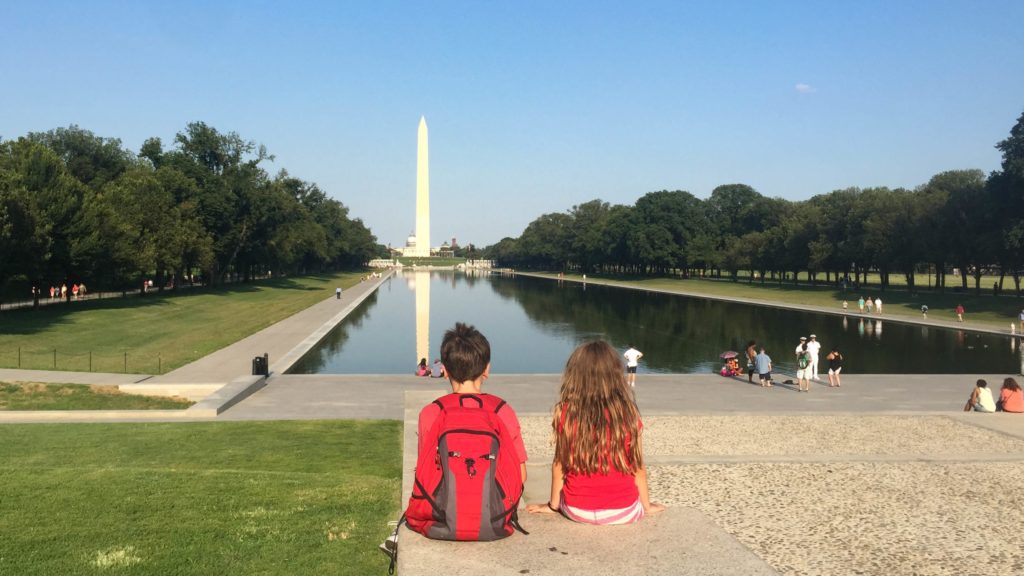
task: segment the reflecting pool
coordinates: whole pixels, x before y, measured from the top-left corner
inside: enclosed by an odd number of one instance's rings
[[[708,373],[721,368],[720,354],[727,350],[743,351],[749,339],[764,344],[776,365],[784,371],[795,370],[794,350],[800,337],[814,333],[823,345],[821,357],[835,344],[846,357],[844,373],[1018,373],[1024,354],[1016,338],[908,325],[860,315],[837,316],[762,307],[689,297],[518,276],[472,275],[451,271],[407,271],[394,275],[294,366],[289,373],[382,374],[413,373],[419,358],[436,359],[444,331],[460,320],[475,325],[488,337],[492,347],[492,371],[496,373],[560,373],[571,351],[582,341],[600,338],[623,350],[631,344],[645,353],[638,371],[652,373]]]

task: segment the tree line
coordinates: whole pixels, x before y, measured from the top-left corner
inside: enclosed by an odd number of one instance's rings
[[[979,292],[982,273],[999,274],[999,288],[1007,275],[1012,277],[1018,296],[1024,258],[1024,113],[1007,138],[995,145],[1002,153],[1002,169],[987,176],[980,170],[956,170],[939,173],[918,188],[848,188],[798,201],[766,197],[744,183],[716,187],[709,198],[703,200],[684,190],[648,192],[629,207],[595,200],[574,206],[566,212],[545,214],[532,221],[518,238],[505,238],[484,250],[484,255],[507,267],[615,274],[652,275],[709,275],[737,279],[744,270],[750,278],[796,279],[801,272],[813,282],[866,281],[868,272],[879,274],[882,290],[889,286],[893,275],[903,275],[910,290],[915,291],[915,272],[934,271],[939,289],[945,289],[945,275],[954,268],[960,269],[962,289],[968,289],[968,274]]]
[[[202,122],[194,122],[176,136],[172,147],[166,150],[159,137],[146,140],[137,154],[124,148],[119,139],[99,137],[74,125],[0,142],[0,288],[29,296],[30,285],[41,289],[55,282],[89,282],[90,289],[119,289],[152,278],[159,287],[201,274],[202,280],[216,285],[232,275],[244,280],[267,273],[311,273],[360,266],[380,253],[381,249],[371,231],[340,202],[329,197],[315,184],[290,176],[284,169],[271,177],[263,166],[274,158],[264,149],[234,133],[222,133]]]

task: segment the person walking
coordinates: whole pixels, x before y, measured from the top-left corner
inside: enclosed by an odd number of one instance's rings
[[[865,304],[865,300],[863,296],[860,296],[858,300],[858,304],[859,312],[863,314],[864,312]]]
[[[819,365],[819,356],[821,345],[816,339],[816,334],[810,334],[806,347],[809,354],[810,365],[809,366],[809,379],[813,379],[815,381],[819,381],[819,373],[818,369]]]
[[[870,314],[873,312],[873,307],[874,303],[872,299],[868,297],[865,302],[866,308],[867,313]]]
[[[923,319],[927,320],[927,313],[929,308],[926,304],[921,306],[921,311]]]
[[[1020,329],[1020,333],[1024,335],[1024,309],[1022,309],[1019,315]]]
[[[965,312],[965,310],[962,304],[958,304],[955,309],[955,312],[957,316],[958,320],[958,322],[963,322],[963,316]]]
[[[882,301],[880,297],[876,297],[875,302],[875,309],[877,314],[881,315],[882,313]]]
[[[639,359],[643,357],[642,353],[629,344],[627,351],[623,355],[626,361],[627,380],[631,388],[635,388],[636,373]]]
[[[337,287],[335,292],[336,296],[337,297],[335,298],[340,300],[342,292],[342,288],[341,287]]]

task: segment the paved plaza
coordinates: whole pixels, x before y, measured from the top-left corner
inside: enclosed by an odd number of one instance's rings
[[[770,389],[715,375],[639,375],[635,395],[645,417],[645,449],[653,499],[669,505],[669,511],[628,532],[577,527],[555,518],[523,517],[524,524],[538,528],[532,536],[516,535],[500,544],[507,560],[492,573],[567,574],[589,557],[591,574],[663,573],[698,574],[1024,574],[1020,529],[1024,524],[1020,479],[1024,477],[1024,415],[963,413],[961,409],[976,377],[997,385],[1005,375],[844,375],[842,389],[814,383],[807,395],[784,383]],[[221,385],[249,375],[252,356],[269,353],[272,373],[262,386],[217,416],[186,417],[193,420],[398,419],[407,421],[405,457],[409,459],[409,423],[424,400],[444,392],[446,382],[407,375],[286,375],[282,372],[380,283],[369,280],[238,343],[161,377],[0,370],[0,381],[42,381],[161,386]],[[557,395],[559,375],[495,375],[486,382],[485,390],[505,397],[520,415],[530,459],[527,499],[545,501],[551,453],[549,411]],[[472,553],[455,562],[445,546],[407,538],[403,565],[415,559],[448,558],[447,574],[477,573]],[[38,414],[37,421],[118,421],[118,414]],[[437,564],[404,565],[403,576],[437,571]],[[611,562],[609,552],[621,549],[631,556],[628,570]],[[779,374],[779,383],[793,375]]]

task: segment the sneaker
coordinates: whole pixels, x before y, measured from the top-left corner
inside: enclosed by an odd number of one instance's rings
[[[388,526],[394,526],[394,530],[392,532],[377,548],[394,561],[397,557],[398,543],[398,521],[389,521]]]

